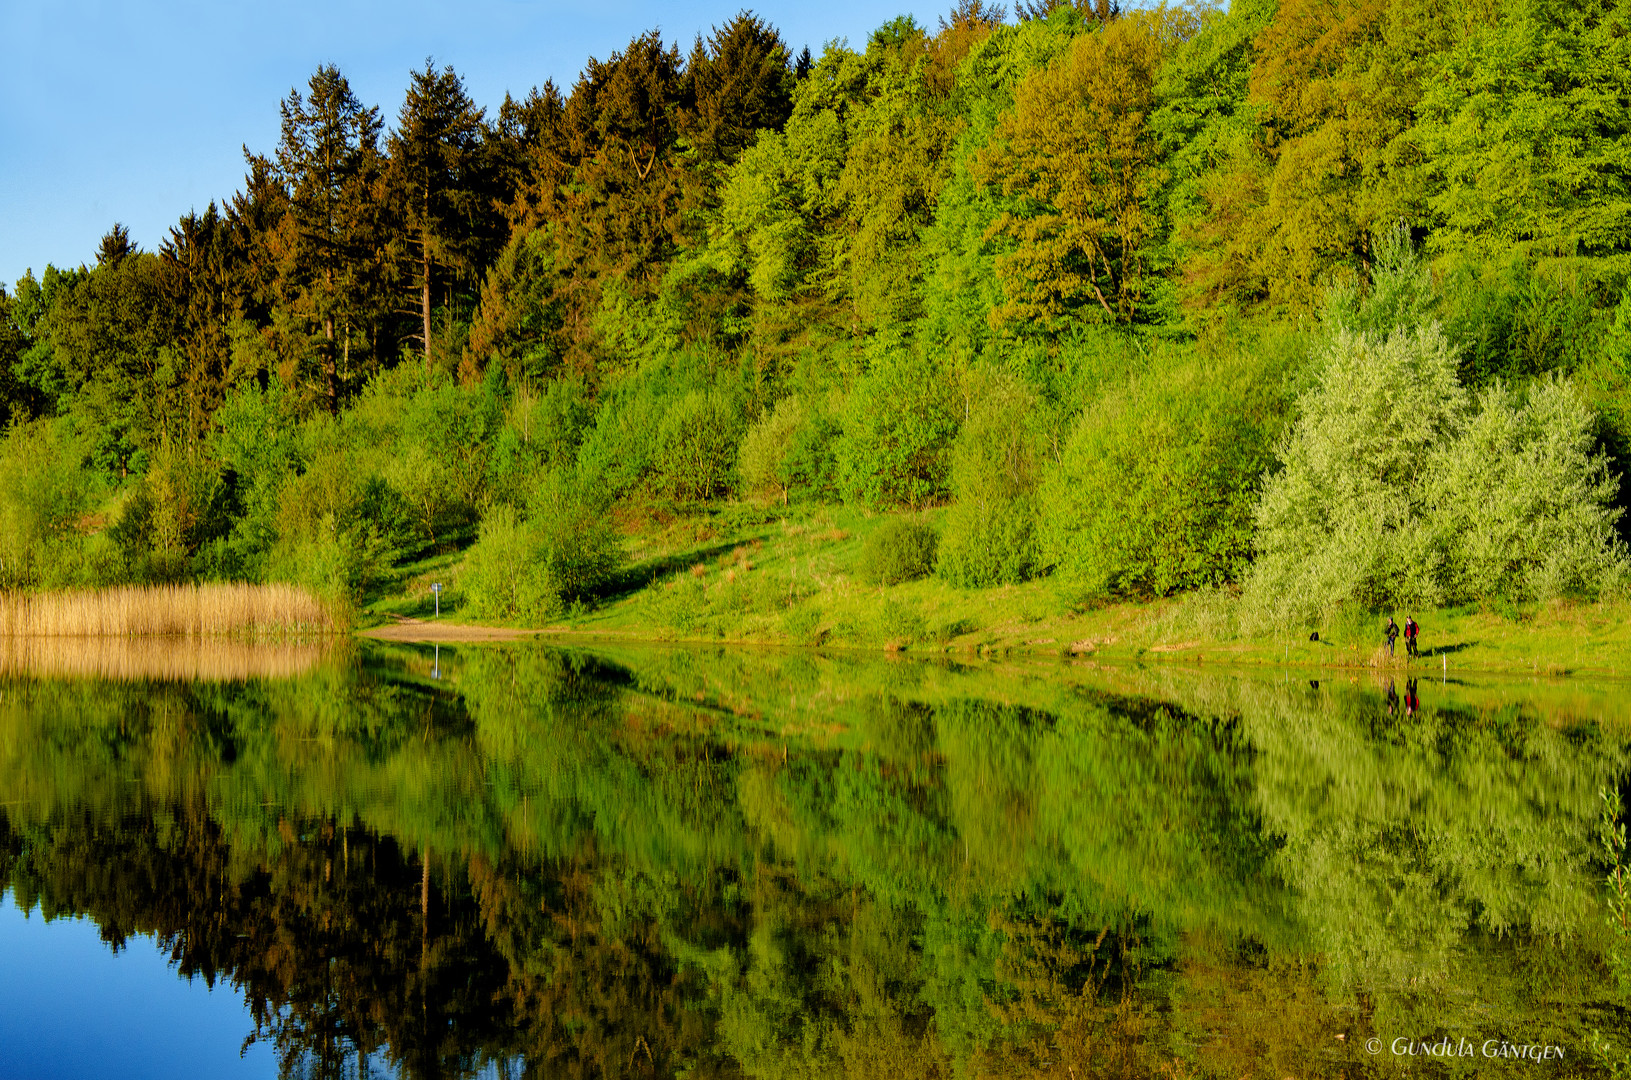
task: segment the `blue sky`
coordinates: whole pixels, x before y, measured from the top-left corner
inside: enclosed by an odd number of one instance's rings
[[[463,3],[290,0],[276,4],[95,2],[91,0],[0,0],[0,280],[9,286],[27,270],[92,262],[97,242],[115,220],[125,223],[143,249],[154,250],[181,214],[228,197],[242,185],[244,147],[269,153],[278,135],[278,102],[322,63],[337,63],[359,97],[393,121],[411,70],[430,56],[456,67],[475,101],[494,112],[507,90],[518,97],[550,77],[569,88],[588,56],[605,57],[653,25],[685,50],[696,35],[739,11],[730,1],[669,3],[622,0],[575,4],[551,0],[467,0]],[[794,51],[840,37],[860,46],[868,32],[897,14],[910,13],[929,26],[953,6],[896,0],[830,0],[818,4],[766,0],[753,9],[777,27]]]

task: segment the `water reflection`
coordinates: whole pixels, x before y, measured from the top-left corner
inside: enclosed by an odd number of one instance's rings
[[[1602,917],[1601,866],[1593,861],[1599,789],[1624,781],[1631,744],[1606,689],[1435,685],[1424,703],[1415,684],[1256,679],[1173,668],[875,663],[800,654],[675,651],[584,652],[530,645],[432,650],[390,645],[330,656],[298,678],[169,683],[7,678],[0,695],[0,874],[26,905],[95,917],[110,944],[140,932],[159,936],[182,974],[236,985],[286,1076],[1039,1076],[1361,1075],[1395,1066],[1363,1049],[1369,1037],[1522,1038],[1570,1047],[1570,1070],[1584,1069],[1584,1032],[1624,1021],[1605,960],[1617,946]],[[1431,1066],[1474,1075],[1478,1060]]]
[[[36,637],[0,635],[0,676],[95,678],[124,681],[141,680],[193,680],[220,681],[296,677],[306,673],[342,646],[330,641],[252,642],[219,637]]]

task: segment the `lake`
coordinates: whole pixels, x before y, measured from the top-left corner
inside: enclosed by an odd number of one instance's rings
[[[797,651],[542,645],[247,647],[55,644],[0,653],[0,1076],[581,1077],[1099,1077],[1616,1076],[1592,1032],[1620,1055],[1631,1041],[1631,938],[1609,918],[1604,792],[1631,794],[1631,701],[1623,684],[1537,679],[1378,678],[1371,672],[1244,672],[1198,665],[1106,666],[1060,659],[935,662]]]

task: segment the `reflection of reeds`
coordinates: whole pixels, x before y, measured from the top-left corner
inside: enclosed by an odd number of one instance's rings
[[[328,643],[256,643],[224,637],[86,637],[0,636],[0,675],[95,677],[119,680],[189,680],[222,681],[256,678],[281,678],[297,676],[309,670],[335,646]]]
[[[92,591],[34,594],[0,594],[0,637],[19,636],[120,637],[154,635],[196,636],[313,634],[334,632],[336,625],[321,603],[306,590],[286,585],[208,584],[148,587],[128,587]]]

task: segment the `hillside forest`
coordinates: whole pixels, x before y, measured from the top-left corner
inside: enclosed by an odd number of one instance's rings
[[[87,264],[28,273],[0,298],[0,590],[202,580],[302,583],[341,606],[359,605],[428,554],[462,552],[460,586],[475,617],[536,620],[604,596],[640,530],[697,518],[774,521],[834,508],[884,521],[870,558],[966,590],[1048,578],[1075,604],[1226,588],[1262,621],[1311,623],[1341,605],[1523,603],[1622,591],[1627,581],[1623,476],[1631,454],[1631,3],[1621,0],[1435,4],[1414,0],[1238,0],[1224,8],[1021,0],[1015,10],[964,0],[931,26],[896,17],[859,42],[794,53],[769,23],[743,11],[688,45],[645,32],[562,88],[552,82],[489,109],[472,101],[458,72],[427,59],[393,115],[357,99],[340,70],[322,66],[283,100],[277,145],[248,149],[242,190],[181,217],[153,252],[115,224]]]

